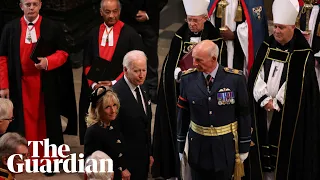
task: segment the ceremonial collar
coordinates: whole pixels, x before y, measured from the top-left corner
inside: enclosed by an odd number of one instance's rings
[[[275,45],[274,43],[275,48],[276,48],[280,49],[284,51],[289,50],[287,51],[292,52],[294,47],[295,35],[295,33],[292,38],[289,42],[284,45],[282,45],[278,42],[275,40]]]
[[[27,25],[30,23],[31,23],[35,24],[38,20],[40,16],[39,14],[36,19],[34,21],[30,22],[28,21],[24,15],[24,20],[26,21]]]
[[[115,26],[108,27],[110,26],[106,25],[105,21],[104,24],[107,29],[108,30],[109,30]]]

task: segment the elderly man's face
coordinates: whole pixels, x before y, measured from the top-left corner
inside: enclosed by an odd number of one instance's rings
[[[29,151],[27,146],[23,145],[19,145],[19,147],[18,145],[14,154],[20,154],[24,157],[20,158],[19,156],[15,156],[13,160],[13,167],[16,172],[18,171],[18,164],[24,164],[23,167],[25,167],[25,161],[23,161],[29,158]],[[3,160],[3,164],[7,166],[7,161],[10,156],[7,157],[3,159],[1,160]],[[24,168],[23,170],[25,170]]]
[[[115,0],[104,0],[100,9],[100,13],[104,20],[104,21],[109,27],[112,26],[118,22],[120,15],[120,8],[118,2]]]
[[[20,7],[24,13],[24,15],[29,22],[30,20],[30,22],[35,20],[39,14],[40,8],[41,10],[42,2],[39,0],[24,0],[20,2]]]
[[[140,57],[144,59],[136,59],[132,61],[130,67],[126,67],[124,68],[124,72],[126,76],[131,83],[136,86],[141,85],[144,83],[146,76],[147,72],[147,68],[146,59],[145,57]]]
[[[286,25],[278,24],[274,24],[274,28],[273,33],[274,36],[276,41],[283,45],[287,43],[292,39],[294,32],[295,26],[293,25]]]
[[[207,73],[211,73],[215,67],[217,63],[216,59],[215,57],[211,57],[207,50],[201,49],[196,47],[193,51],[192,53],[193,59],[193,64],[198,70],[198,71]]]
[[[9,109],[8,116],[10,116],[5,119],[0,119],[0,134],[4,134],[6,131],[8,127],[10,122],[12,122],[13,118],[13,109]]]
[[[206,17],[204,15],[196,16],[189,16],[188,14],[186,21],[188,24],[188,26],[191,32],[199,32],[203,30],[205,21],[206,21]]]

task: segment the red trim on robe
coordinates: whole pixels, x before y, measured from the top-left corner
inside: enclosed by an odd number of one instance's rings
[[[99,44],[99,56],[104,59],[110,61],[112,60],[113,55],[116,48],[117,44],[120,34],[121,30],[124,25],[125,24],[121,21],[118,21],[113,27],[113,46],[109,46],[107,42],[106,45],[107,46],[101,46],[102,37],[104,32],[106,28],[105,24],[103,22],[100,26],[99,33],[98,46]],[[86,66],[84,70],[86,75],[87,75],[91,67],[92,66]],[[94,82],[93,81],[88,79],[88,84],[90,88]],[[123,77],[123,73],[121,73],[116,79],[117,81],[121,79]]]
[[[248,26],[248,67],[247,65],[248,75],[250,72],[251,68],[253,64],[254,58],[254,48],[253,39],[252,26],[250,17],[247,6],[246,5],[244,1],[245,0],[239,0],[242,2],[240,2],[242,6],[244,13]],[[220,0],[216,0],[213,4],[208,14],[208,17],[212,17],[211,16],[216,6],[219,1]]]
[[[0,89],[5,89],[9,88],[8,75],[8,68],[7,64],[8,58],[5,56],[0,56]]]
[[[304,5],[304,1],[302,0],[298,0],[299,4],[300,7]]]
[[[22,88],[22,97],[24,117],[25,132],[25,136],[28,141],[40,141],[46,138],[46,129],[44,99],[43,94],[41,91],[41,75],[39,70],[35,68],[34,62],[30,59],[30,55],[35,44],[29,44],[25,43],[27,24],[23,17],[20,20],[21,27],[20,48],[20,57],[22,74],[21,78]],[[40,26],[42,19],[41,15],[38,20],[34,26],[36,33],[38,39],[40,35]],[[32,146],[30,151],[32,153]]]
[[[244,1],[245,0],[241,0],[241,4],[243,8],[247,23],[248,27],[248,66],[247,64],[248,76],[250,72],[250,71],[254,61],[254,44],[253,40],[252,25],[249,13],[249,11]]]
[[[47,70],[49,71],[57,68],[61,66],[66,62],[69,55],[68,54],[68,53],[62,50],[57,50],[55,53],[46,57],[48,61],[48,63]]]
[[[220,0],[216,0],[212,5],[208,13],[208,17],[212,17],[211,16],[216,6],[219,1]]]
[[[23,16],[20,20],[21,27],[20,46],[20,56],[22,76],[21,75],[22,91],[22,97],[24,117],[25,133],[25,138],[29,141],[41,141],[46,138],[47,138],[45,110],[44,95],[41,89],[41,71],[36,68],[33,61],[30,59],[30,55],[35,44],[29,44],[25,43],[26,34],[27,28],[27,24]],[[54,69],[64,64],[68,57],[68,53],[62,50],[58,50],[51,55],[47,57],[48,61],[48,70]],[[40,16],[38,20],[34,26],[36,33],[37,38],[41,37],[40,36],[40,31],[42,16]],[[43,158],[43,148],[40,146],[38,149],[39,156]],[[31,156],[33,151],[31,146],[30,148]]]

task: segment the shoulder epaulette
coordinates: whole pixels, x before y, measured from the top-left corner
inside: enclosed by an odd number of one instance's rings
[[[189,69],[182,72],[182,76],[195,72],[197,72],[197,68],[189,68]]]
[[[243,75],[243,71],[236,69],[234,69],[226,67],[224,69],[225,72],[239,75]]]

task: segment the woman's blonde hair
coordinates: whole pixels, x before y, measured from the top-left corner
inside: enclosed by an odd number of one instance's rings
[[[120,102],[118,98],[116,93],[110,88],[109,87],[103,88],[100,87],[94,91],[92,95],[96,97],[98,97],[98,99],[91,101],[88,111],[88,114],[86,118],[87,127],[89,127],[98,122],[101,120],[101,117],[104,112],[104,109],[109,105],[110,101],[113,101],[117,106],[117,111],[119,111],[120,106]],[[99,98],[99,96],[100,96],[102,97]]]

